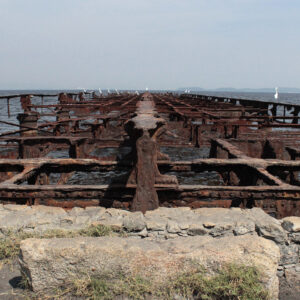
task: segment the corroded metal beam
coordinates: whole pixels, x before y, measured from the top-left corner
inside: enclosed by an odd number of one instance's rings
[[[260,206],[270,213],[280,216],[295,214],[300,215],[299,186],[300,158],[299,119],[300,106],[290,104],[200,95],[177,95],[169,93],[161,93],[137,95],[128,93],[118,95],[98,96],[94,94],[74,93],[61,93],[56,95],[32,95],[41,100],[41,104],[31,104],[31,95],[10,95],[2,99],[20,99],[23,110],[23,116],[28,116],[28,120],[20,116],[20,130],[0,133],[13,136],[1,138],[0,167],[0,202],[36,203],[69,207],[75,206],[102,205],[144,211],[158,207],[158,205],[199,207],[204,206],[238,206],[243,207]],[[115,170],[125,171],[127,175],[113,180],[111,185],[68,185],[69,180],[75,172],[106,172]],[[158,149],[163,146],[175,147],[179,153],[182,147],[210,148],[210,158],[197,159],[184,161],[172,161]],[[184,172],[191,174],[206,172],[215,172],[220,178],[220,186],[188,185],[177,184]],[[129,147],[131,152],[118,160],[116,156],[96,157],[92,151],[108,148],[120,148]],[[69,159],[52,159],[44,157],[52,151],[65,149]],[[37,121],[38,116],[55,116],[57,121],[49,122]],[[49,185],[49,175],[56,172],[60,175],[55,185]],[[57,101],[47,105],[43,98],[56,97]],[[178,175],[178,182],[175,176],[170,176],[169,172]],[[8,160],[13,157],[26,159]]]

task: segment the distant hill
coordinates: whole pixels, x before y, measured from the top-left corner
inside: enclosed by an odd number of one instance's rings
[[[183,88],[178,88],[178,91],[183,91],[187,90],[194,91],[204,91],[205,89],[198,87],[181,87]]]
[[[198,87],[187,87],[183,88],[179,88],[178,91],[185,91],[186,89],[192,91],[198,92],[199,91],[208,91],[227,92],[247,92],[266,93],[273,93],[275,89],[276,88],[235,88],[229,87],[210,89],[206,89]],[[300,88],[288,87],[278,87],[279,93],[300,93]]]
[[[232,88],[217,88],[219,89],[214,89],[214,91],[219,91],[238,92],[255,92],[264,93],[262,92],[269,93],[273,93],[275,89],[276,88],[256,88],[258,89],[250,88],[242,88],[238,89]],[[279,92],[284,93],[300,93],[300,89],[298,88],[282,87],[278,87]]]

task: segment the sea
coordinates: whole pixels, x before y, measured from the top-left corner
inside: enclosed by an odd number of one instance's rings
[[[211,91],[207,91],[195,92],[191,91],[191,93],[207,95],[223,96],[226,97],[244,99],[252,99],[262,101],[274,101],[274,93],[243,92],[229,92]],[[14,98],[10,100],[10,116],[8,116],[7,105],[6,99],[0,99],[0,121],[4,121],[16,124],[17,126],[18,122],[16,118],[18,114],[22,112],[22,111],[18,98]],[[0,90],[0,96],[20,94],[24,93],[29,94],[57,94],[61,92],[78,92],[78,90]],[[279,96],[278,102],[294,104],[300,104],[300,93],[280,93]],[[0,123],[0,133],[8,131],[13,131],[18,129],[19,127]],[[44,97],[44,104],[54,104],[57,97]],[[41,104],[41,98],[32,98],[32,104]],[[54,117],[47,117],[40,120],[40,122],[47,121],[55,121]],[[104,89],[103,94],[108,93]],[[169,91],[167,92],[174,92],[178,93],[178,91]],[[96,94],[99,91],[95,90]],[[88,90],[90,92],[94,90]]]

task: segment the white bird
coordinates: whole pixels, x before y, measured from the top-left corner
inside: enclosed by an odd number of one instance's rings
[[[134,92],[138,95],[139,95],[139,92],[138,91]]]
[[[85,94],[87,90],[84,88],[83,87],[83,91]]]
[[[274,98],[277,99],[278,99],[279,96],[278,91],[278,87],[276,87],[275,90]]]
[[[110,94],[110,89],[107,89],[107,93]]]
[[[117,89],[115,89],[116,92],[119,96],[119,93]]]
[[[99,89],[99,94],[102,95],[102,91],[99,87],[98,91]]]

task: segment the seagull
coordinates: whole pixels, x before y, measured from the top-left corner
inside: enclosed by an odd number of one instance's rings
[[[274,98],[277,100],[279,96],[278,91],[278,87],[276,87],[275,90]]]
[[[117,89],[115,89],[116,92],[119,96],[119,93]]]
[[[107,88],[107,93],[110,94],[110,90],[108,89]]]
[[[98,91],[99,89],[99,94],[102,95],[102,91],[99,87]]]
[[[139,92],[138,91],[134,92],[138,95],[139,95]]]

